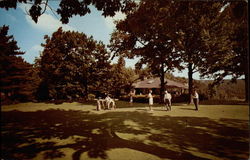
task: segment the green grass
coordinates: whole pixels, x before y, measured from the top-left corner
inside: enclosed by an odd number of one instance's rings
[[[153,112],[148,111],[148,105],[141,103],[134,103],[132,107],[128,102],[117,101],[117,110],[109,110],[95,111],[95,104],[69,103],[65,103],[57,105],[53,104],[37,103],[25,103],[7,106],[3,106],[1,112],[2,121],[1,136],[1,158],[6,159],[71,159],[75,160],[82,159],[97,159],[124,160],[131,159],[142,160],[146,159],[150,160],[165,159],[181,159],[185,160],[194,159],[231,159],[238,160],[249,158],[249,134],[248,129],[249,113],[247,105],[200,105],[199,111],[195,111],[193,105],[178,104],[174,104],[170,112],[164,111],[161,105],[155,104]]]

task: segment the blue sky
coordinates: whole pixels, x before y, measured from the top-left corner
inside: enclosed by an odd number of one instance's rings
[[[63,24],[58,20],[59,16],[55,16],[50,9],[47,9],[45,13],[40,17],[37,24],[27,15],[25,10],[28,10],[30,6],[23,4],[18,4],[17,9],[10,9],[7,11],[1,8],[0,11],[0,26],[5,25],[9,25],[9,35],[13,35],[19,46],[21,51],[23,51],[26,53],[22,56],[26,61],[30,63],[34,63],[35,57],[39,57],[40,52],[43,50],[40,43],[44,43],[44,35],[50,35],[60,27],[63,27],[64,30],[68,30],[82,32],[89,36],[92,35],[95,40],[99,41],[103,41],[105,45],[109,44],[110,36],[113,30],[115,29],[114,20],[122,19],[126,16],[118,12],[114,17],[105,17],[100,14],[102,13],[98,11],[93,7],[91,7],[91,13],[82,17],[78,16],[75,16],[70,19],[68,24]],[[133,67],[137,60],[137,59],[132,60],[126,59],[126,67]],[[187,70],[180,72],[177,71],[173,73],[176,76],[187,77]],[[57,8],[58,2],[54,1],[50,1],[50,6],[55,9]],[[198,73],[194,74],[194,79],[199,79],[199,74]]]
[[[33,63],[35,57],[39,56],[39,53],[42,49],[41,45],[44,41],[44,35],[50,35],[60,27],[63,27],[64,30],[71,30],[82,32],[90,36],[92,35],[96,40],[101,40],[106,44],[110,43],[109,42],[110,35],[115,27],[111,18],[104,18],[93,6],[91,14],[87,15],[83,17],[75,16],[71,18],[68,24],[63,24],[58,20],[59,16],[55,16],[50,9],[47,9],[46,13],[42,15],[39,19],[37,24],[27,15],[25,10],[28,10],[30,6],[29,5],[19,4],[16,10],[11,8],[8,12],[4,9],[0,9],[0,24],[1,26],[5,24],[9,26],[9,35],[14,35],[15,40],[17,40],[19,47],[20,45],[21,50],[27,53],[23,56],[26,61],[30,63]],[[56,8],[57,2],[52,2],[49,4],[54,8]],[[121,17],[124,15],[120,15]]]

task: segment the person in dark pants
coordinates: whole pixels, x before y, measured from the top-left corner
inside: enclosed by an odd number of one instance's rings
[[[165,91],[164,100],[165,105],[167,112],[168,110],[171,111],[171,99],[172,97],[170,93],[169,94],[167,90]]]
[[[196,90],[194,89],[192,92],[192,96],[193,102],[195,106],[196,109],[194,110],[198,110],[199,98],[199,96]]]

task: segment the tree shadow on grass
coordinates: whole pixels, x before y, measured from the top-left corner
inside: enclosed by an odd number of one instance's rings
[[[179,109],[186,110],[197,110],[194,108],[181,108]]]
[[[146,112],[108,112],[101,114],[96,114],[89,112],[71,110],[67,111],[63,110],[45,110],[47,111],[25,112],[16,111],[2,112],[1,115],[2,119],[1,138],[1,158],[6,159],[31,159],[35,157],[43,151],[43,159],[63,158],[66,154],[60,149],[69,148],[74,150],[72,157],[73,160],[79,160],[83,153],[87,153],[89,157],[106,159],[108,158],[107,151],[116,148],[127,148],[151,154],[160,158],[175,159],[212,159],[193,153],[196,152],[201,153],[224,159],[247,159],[249,147],[248,144],[248,121],[231,119],[214,120],[202,117],[174,117],[168,116],[158,117]],[[131,134],[135,136],[133,139],[126,139],[119,135],[119,133]],[[148,142],[135,138],[139,135],[145,135]],[[173,146],[172,149],[165,146]]]

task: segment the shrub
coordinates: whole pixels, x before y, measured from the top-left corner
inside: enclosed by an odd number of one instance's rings
[[[148,99],[147,95],[135,95],[133,98],[133,102],[142,103],[148,103],[149,100]],[[129,102],[130,101],[130,97],[126,95],[125,96],[121,96],[120,99],[120,100],[124,101],[128,101]],[[154,95],[154,99],[153,97],[154,103],[159,103],[160,101],[160,96],[158,95]]]
[[[93,94],[88,94],[88,100],[90,100],[90,101],[95,99],[95,95]]]
[[[183,94],[178,96],[173,96],[172,99],[173,104],[174,103],[187,102],[189,99],[189,95],[187,94]]]
[[[175,103],[188,102],[189,100],[189,95],[187,94],[184,94],[180,95],[172,95],[172,102]],[[133,102],[144,103],[148,103],[148,99],[147,95],[135,95],[133,98]],[[160,101],[160,95],[154,95],[154,103],[159,103]],[[126,101],[130,101],[130,97],[126,95],[121,97],[120,96],[120,100]],[[205,99],[205,98],[202,94],[201,96],[201,100]]]
[[[242,100],[234,100],[226,99],[228,100],[215,99],[211,99],[209,100],[201,101],[200,104],[207,105],[247,105],[247,103]]]

